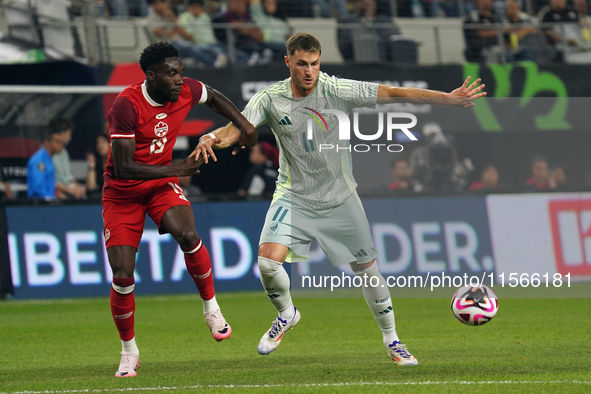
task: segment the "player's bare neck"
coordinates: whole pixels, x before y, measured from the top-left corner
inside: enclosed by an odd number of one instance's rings
[[[146,87],[146,91],[149,97],[155,102],[159,104],[163,105],[167,103],[166,99],[160,97],[157,93],[154,87],[154,86],[147,82]]]
[[[304,98],[310,95],[315,89],[317,85],[315,85],[310,89],[308,90],[300,89],[294,82],[292,77],[291,85],[292,87],[292,96],[295,98]]]

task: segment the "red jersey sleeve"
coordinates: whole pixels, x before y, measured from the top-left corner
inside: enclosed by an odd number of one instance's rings
[[[185,84],[189,86],[192,96],[192,106],[195,106],[197,104],[203,104],[207,100],[208,96],[207,89],[203,83],[194,79],[186,77],[183,80]]]
[[[111,110],[108,115],[109,133],[111,139],[116,138],[135,138],[135,129],[137,117],[137,113],[136,110],[130,101],[125,97],[117,97],[114,102]]]

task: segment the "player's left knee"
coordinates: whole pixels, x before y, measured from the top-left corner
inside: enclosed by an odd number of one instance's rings
[[[187,249],[192,247],[199,242],[199,238],[196,231],[192,230],[187,230],[183,231],[175,237],[182,250]]]

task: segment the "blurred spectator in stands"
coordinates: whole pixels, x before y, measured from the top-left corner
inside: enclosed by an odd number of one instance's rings
[[[495,16],[492,12],[493,6],[492,0],[477,0],[477,11],[472,12],[465,17],[464,22],[464,36],[466,44],[466,48],[464,54],[467,61],[472,62],[500,62],[503,49],[499,44],[499,33],[497,29],[491,28],[481,28],[473,25],[487,25],[501,23],[500,19]]]
[[[534,26],[532,21],[527,14],[521,12],[518,4],[516,0],[509,0],[506,4],[505,12],[506,22],[509,28],[505,29],[506,61],[508,62],[534,60],[534,53],[532,49],[523,44],[524,39],[529,36],[537,34],[538,30]],[[512,27],[512,25],[517,27]]]
[[[191,36],[195,45],[199,46],[225,56],[228,56],[228,49],[226,45],[219,42],[215,36],[211,22],[210,16],[204,10],[204,0],[188,0],[188,10],[181,14],[179,18],[180,23]],[[245,52],[239,49],[235,48],[234,54],[238,63],[244,64],[249,62],[250,56]]]
[[[15,197],[14,196],[10,187],[9,183],[4,180],[2,167],[0,164],[0,200],[4,198],[8,199],[12,199]]]
[[[163,41],[167,41],[176,47],[179,53],[182,58],[191,58],[205,65],[219,68],[227,65],[227,58],[224,54],[200,45],[196,45],[193,38],[179,23],[174,13],[170,7],[169,0],[148,0],[150,11],[149,15],[146,19],[147,27],[150,32],[152,42]]]
[[[45,134],[41,148],[28,160],[27,169],[27,196],[30,198],[56,199],[56,174],[54,165],[52,160],[52,156],[62,151],[64,146],[62,134],[49,127]]]
[[[192,183],[192,176],[179,176],[179,185],[183,191],[183,195],[187,198],[201,197],[204,195],[202,191],[199,187]],[[172,164],[177,164],[184,159],[174,159]]]
[[[392,161],[390,172],[394,181],[388,185],[388,190],[399,191],[406,191],[419,192],[423,190],[420,184],[414,182],[411,169],[409,167],[407,160],[403,158],[397,158]]]
[[[264,42],[280,44],[284,47],[286,41],[292,34],[291,29],[283,17],[277,14],[277,0],[250,0],[250,12],[255,23],[256,23],[263,33]]]
[[[571,7],[566,4],[566,0],[550,0],[549,8],[543,9],[539,12],[543,13],[540,21],[544,24],[555,24],[554,27],[543,26],[549,44],[553,46],[558,51],[555,60],[562,61],[564,57],[563,51],[568,47],[575,47],[581,44],[580,27],[580,14]]]
[[[278,174],[277,170],[278,166],[279,153],[276,147],[265,141],[260,141],[250,151],[249,161],[252,165],[246,174],[240,187],[238,194],[242,196],[260,196],[266,193],[272,193],[275,188],[275,184]]]
[[[99,134],[96,139],[95,145],[92,152],[88,152],[86,157],[88,166],[88,169],[86,181],[87,191],[93,196],[98,196],[102,195],[102,189],[104,181],[103,174],[105,169],[110,146],[108,136],[105,134]]]
[[[486,165],[481,174],[480,180],[473,181],[470,185],[469,189],[473,191],[496,189],[500,188],[499,179],[499,174],[497,169],[494,164],[490,163]]]
[[[63,148],[57,153],[52,156],[52,160],[55,168],[56,182],[56,186],[59,197],[66,199],[68,198],[79,199],[86,197],[86,188],[76,181],[72,173],[70,157],[66,147],[71,142],[74,125],[69,119],[57,118],[51,121],[49,126],[58,133],[60,133],[63,141]]]
[[[249,12],[247,5],[246,0],[228,0],[228,10],[223,17],[223,22],[231,24],[236,26],[233,30],[235,37],[236,47],[251,55],[255,53],[260,55],[259,64],[267,64],[275,58],[277,60],[282,60],[285,54],[285,43],[264,42],[264,36],[261,30],[255,26],[238,26],[242,24],[255,24]]]
[[[567,180],[566,173],[563,167],[559,166],[557,166],[551,171],[550,176],[550,184],[551,188],[556,189],[565,189]]]
[[[532,177],[526,180],[525,186],[530,189],[539,190],[549,189],[553,188],[550,182],[550,173],[547,160],[544,156],[538,155],[532,158],[532,165],[531,169],[532,173]]]

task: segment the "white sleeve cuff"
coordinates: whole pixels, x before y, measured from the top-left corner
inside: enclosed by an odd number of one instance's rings
[[[202,86],[202,91],[200,101],[199,99],[198,104],[202,104],[207,101],[208,95],[207,90],[205,86],[202,82],[200,82]]]

